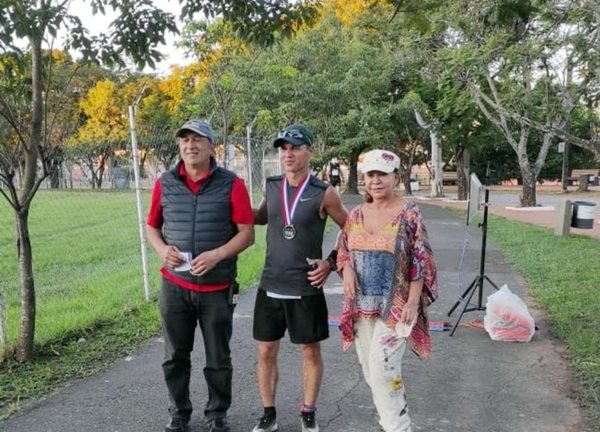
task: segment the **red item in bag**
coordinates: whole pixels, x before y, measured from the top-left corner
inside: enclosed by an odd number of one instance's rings
[[[492,340],[504,341],[529,342],[535,332],[535,323],[525,303],[516,295],[512,293],[505,283],[499,290],[488,297],[484,319],[484,327],[490,336]]]

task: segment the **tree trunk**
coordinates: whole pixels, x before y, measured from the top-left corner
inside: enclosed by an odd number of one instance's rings
[[[407,168],[402,168],[401,171],[401,180],[403,184],[404,188],[404,194],[408,196],[412,196],[411,179],[411,168],[409,167]]]
[[[521,207],[536,207],[536,178],[535,174],[528,164],[526,166],[521,166],[522,182],[522,194],[520,198]]]
[[[51,162],[50,171],[50,185],[51,189],[58,189],[60,186],[60,181],[61,165],[59,162],[53,161]]]
[[[469,181],[469,156],[468,151],[465,147],[461,145],[457,145],[455,149],[456,158],[457,176],[457,200],[467,200]]]
[[[434,126],[431,126],[430,131],[430,135],[432,151],[431,155],[432,157],[432,169],[433,171],[430,197],[442,197],[443,195],[442,159],[442,149],[440,143],[440,138],[438,129]]]
[[[5,359],[6,353],[7,342],[6,329],[6,307],[4,287],[0,286],[0,362],[1,364],[4,357]]]
[[[439,122],[435,121],[426,124],[419,110],[415,109],[414,112],[417,122],[421,128],[429,131],[431,142],[431,164],[432,168],[430,197],[439,197],[443,196],[443,186],[442,163],[442,151],[440,141],[441,143],[438,126]]]
[[[37,36],[30,38],[32,65],[32,91],[30,140],[24,156],[25,160],[23,182],[20,198],[21,206],[16,213],[15,223],[18,235],[18,252],[21,292],[21,316],[19,336],[17,347],[17,361],[27,361],[32,359],[35,327],[36,307],[32,260],[32,253],[28,227],[28,220],[30,204],[37,187],[36,182],[37,178],[39,149],[42,141],[43,107],[42,90],[43,86],[42,75],[42,38]]]
[[[99,167],[96,178],[97,184],[97,188],[100,189],[102,188],[103,179],[103,175],[105,170],[105,166],[104,161],[100,167]]]
[[[228,130],[229,126],[227,112],[223,109],[221,113],[222,117],[223,126],[222,130],[223,148],[224,155],[223,156],[223,164],[224,168],[231,170],[233,169],[234,156],[230,157],[234,150],[231,149],[228,140]]]
[[[16,221],[18,236],[18,262],[20,274],[21,292],[21,314],[19,340],[17,348],[17,361],[26,361],[31,359],[33,355],[33,348],[35,329],[36,307],[36,300],[33,273],[32,258],[32,251],[28,227],[28,220],[29,208],[24,208],[16,215]]]
[[[358,187],[358,174],[357,167],[358,157],[361,153],[352,153],[350,157],[349,172],[346,192],[353,194],[359,194]]]

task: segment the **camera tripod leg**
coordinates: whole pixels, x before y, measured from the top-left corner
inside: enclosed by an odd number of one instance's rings
[[[462,317],[466,311],[474,294],[478,290],[476,289],[482,290],[482,286],[483,282],[482,278],[478,275],[470,285],[467,291],[470,291],[470,293],[456,321],[449,335],[449,336],[453,336],[459,324]],[[481,308],[481,306],[478,308],[474,308],[469,310],[476,310]],[[460,298],[463,300],[463,297]]]
[[[477,282],[479,278],[480,277],[476,277],[467,288],[447,314],[448,318],[450,316],[458,306],[461,302],[462,303],[468,294],[473,288]]]

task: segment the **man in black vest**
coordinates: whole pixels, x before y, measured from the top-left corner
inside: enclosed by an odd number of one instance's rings
[[[257,379],[264,412],[252,432],[269,432],[277,430],[275,400],[278,372],[277,359],[281,340],[287,328],[292,343],[300,345],[303,358],[303,402],[301,410],[302,432],[319,432],[319,427],[315,417],[316,405],[323,372],[323,364],[320,349],[320,342],[329,336],[327,307],[322,287],[330,272],[335,269],[335,252],[326,259],[322,260],[322,244],[326,218],[330,215],[341,228],[348,217],[337,190],[309,174],[309,162],[312,152],[313,134],[303,125],[290,125],[282,130],[273,145],[280,150],[280,159],[285,175],[267,178],[264,198],[255,212],[255,224],[267,224],[267,248],[265,264],[257,294],[254,313],[253,334],[258,343]]]
[[[204,412],[209,424],[209,432],[229,432],[226,415],[231,403],[232,367],[229,342],[231,337],[233,312],[237,296],[237,255],[254,242],[253,214],[248,193],[242,180],[233,173],[217,166],[212,154],[213,132],[209,124],[201,120],[191,119],[177,131],[181,159],[173,170],[165,172],[155,184],[147,221],[147,238],[164,263],[161,271],[163,278],[159,302],[165,345],[165,356],[162,367],[169,394],[171,419],[164,432],[185,432],[192,412],[189,390],[191,367],[190,355],[193,348],[195,328],[199,323],[203,336],[206,360],[204,374],[208,389],[208,400]]]

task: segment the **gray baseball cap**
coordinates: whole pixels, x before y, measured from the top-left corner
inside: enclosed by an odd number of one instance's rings
[[[197,119],[190,119],[183,124],[176,133],[176,137],[178,138],[186,131],[190,131],[196,133],[201,136],[208,138],[211,143],[214,141],[214,134],[212,129],[209,123],[203,120]]]

